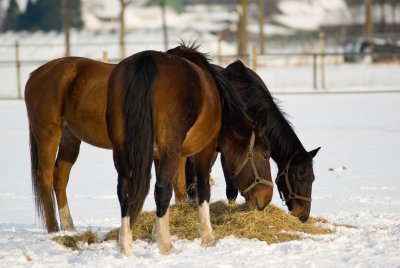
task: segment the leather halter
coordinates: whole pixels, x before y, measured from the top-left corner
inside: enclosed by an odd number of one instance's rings
[[[273,183],[264,179],[259,176],[254,160],[254,156],[253,151],[255,140],[255,134],[253,130],[252,132],[248,151],[247,156],[242,163],[233,176],[234,178],[240,174],[246,165],[250,162],[255,178],[254,182],[252,184],[242,191],[240,191],[243,196],[245,195],[258,184],[263,184],[272,188],[275,187]]]
[[[288,172],[292,161],[294,157],[298,151],[296,151],[291,157],[283,170],[283,171],[278,174],[276,178],[275,183],[278,184],[280,177],[284,176],[285,178],[285,182],[289,193],[287,198],[285,200],[283,193],[279,190],[278,190],[281,200],[287,202],[292,199],[297,199],[310,202],[312,201],[311,197],[308,197],[296,194],[297,193],[294,193],[291,187],[289,180]]]

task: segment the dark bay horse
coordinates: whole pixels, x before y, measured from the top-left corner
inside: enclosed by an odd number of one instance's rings
[[[224,69],[218,66],[214,66],[222,75],[228,79],[232,86],[239,94],[241,98],[245,103],[247,108],[247,112],[255,124],[259,125],[264,130],[260,131],[265,134],[270,143],[271,157],[277,164],[278,168],[278,174],[275,181],[277,185],[280,196],[294,216],[298,217],[303,222],[307,221],[310,213],[311,205],[311,200],[312,184],[315,178],[313,170],[313,159],[321,147],[307,153],[300,141],[284,114],[277,105],[263,81],[255,72],[248,68],[240,61],[236,61],[228,66]],[[228,170],[224,170],[224,173],[227,185],[227,196],[230,201],[236,199],[238,192]],[[224,162],[224,158],[222,155],[221,159],[223,168],[225,167]]]
[[[119,243],[122,255],[130,255],[132,239],[130,227],[142,206],[149,189],[150,171],[153,158],[153,144],[158,148],[159,165],[156,169],[155,199],[157,208],[154,234],[161,253],[169,253],[173,248],[170,237],[168,208],[172,195],[173,183],[179,172],[185,170],[186,157],[194,155],[197,178],[197,195],[199,207],[199,230],[203,245],[213,244],[215,240],[211,226],[208,206],[210,194],[209,174],[217,144],[226,152],[226,171],[233,174],[240,180],[249,180],[247,173],[241,166],[248,157],[248,141],[267,150],[267,142],[258,139],[264,135],[255,131],[242,102],[225,78],[213,69],[205,55],[198,52],[195,47],[180,46],[165,53],[153,51],[145,51],[134,55],[124,60],[115,67],[109,79],[106,118],[109,136],[112,144],[114,161],[118,176],[118,195],[121,207],[121,226],[119,236]],[[252,164],[262,178],[268,179],[269,165],[268,158],[251,158]],[[272,192],[270,183],[259,183],[253,189],[268,203],[264,195]],[[262,154],[260,147],[254,154]]]
[[[79,154],[80,142],[84,141],[98,147],[112,149],[112,145],[107,132],[106,117],[107,87],[108,79],[115,65],[103,63],[87,59],[74,57],[68,57],[55,60],[43,65],[32,73],[26,85],[25,98],[28,114],[30,133],[32,173],[32,181],[36,208],[39,215],[44,221],[49,232],[54,232],[59,230],[55,212],[53,196],[57,199],[61,228],[65,230],[75,230],[68,206],[66,191],[70,171]],[[244,117],[241,112],[243,104],[228,91],[217,91],[225,105],[219,107],[223,111],[221,118],[222,125],[230,125],[234,131],[226,130],[220,132],[218,142],[225,145],[226,151],[232,153],[230,160],[230,168],[234,169],[245,161],[242,157],[241,150],[247,151],[253,139],[254,160],[257,172],[265,185],[258,185],[250,191],[247,198],[252,203],[257,202],[261,207],[269,203],[272,196],[272,189],[266,182],[271,182],[268,159],[263,158],[267,155],[268,148],[264,140],[260,138],[264,135],[258,131],[249,134],[251,127],[247,120],[239,120]],[[243,168],[235,179],[244,185],[242,189],[254,183],[254,170],[248,166]],[[200,75],[199,66],[191,75],[195,77],[211,76],[204,74]],[[196,111],[192,105],[189,115],[194,116]],[[202,81],[196,81],[202,88],[206,87]],[[237,113],[228,113],[236,107]],[[206,165],[198,159],[198,165]],[[179,172],[184,172],[184,168],[179,168]],[[197,84],[189,83],[193,88]],[[234,143],[236,148],[230,148]],[[229,94],[233,96],[230,101]],[[237,114],[241,115],[236,119]]]

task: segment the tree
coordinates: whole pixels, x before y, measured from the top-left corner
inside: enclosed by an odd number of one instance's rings
[[[20,14],[20,12],[18,4],[16,1],[17,0],[10,0],[9,3],[8,9],[7,9],[5,18],[3,22],[2,31],[14,30],[18,30],[18,22]]]
[[[245,56],[247,53],[248,31],[247,33],[248,10],[248,6],[249,2],[248,0],[240,0],[240,4],[238,8],[239,15],[238,34],[238,55],[241,56]]]
[[[64,0],[36,0],[38,1],[28,0],[27,7],[25,13],[21,17],[21,21],[18,29],[31,30],[36,30],[40,29],[46,31],[55,30],[59,31],[63,30],[63,26],[64,22],[63,19],[64,17],[62,13]],[[81,0],[69,0],[70,26],[76,28],[80,29],[83,27],[83,23],[81,15]]]
[[[40,12],[36,4],[31,0],[29,0],[27,3],[26,9],[24,13],[20,16],[18,29],[21,30],[37,30],[38,26],[38,22],[40,18]]]

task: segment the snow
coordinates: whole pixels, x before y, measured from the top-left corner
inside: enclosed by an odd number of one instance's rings
[[[155,267],[273,267],[400,267],[400,189],[398,153],[400,146],[400,93],[343,94],[274,94],[287,114],[304,146],[309,150],[319,146],[323,147],[315,158],[314,169],[316,176],[313,189],[312,215],[325,217],[334,223],[354,225],[358,228],[339,227],[334,235],[308,236],[305,240],[269,245],[261,241],[229,237],[219,240],[214,247],[202,248],[199,241],[173,240],[177,253],[167,256],[159,255],[156,244],[137,240],[133,242],[134,258],[119,257],[117,245],[113,241],[95,245],[84,245],[80,252],[66,249],[51,240],[52,235],[47,234],[35,218],[31,189],[27,119],[23,101],[0,101],[0,168],[1,172],[0,189],[0,267],[8,267]],[[113,167],[111,151],[100,149],[83,144],[79,158],[72,171],[68,191],[71,212],[78,230],[84,231],[89,227],[102,233],[120,225],[119,208],[116,192],[116,173]],[[212,174],[216,181],[211,193],[212,201],[224,199],[224,178],[218,161]],[[145,203],[145,210],[155,209],[152,189]],[[271,203],[281,206],[277,191]]]

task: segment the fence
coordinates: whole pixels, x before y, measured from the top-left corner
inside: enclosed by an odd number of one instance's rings
[[[244,62],[258,73],[268,86],[272,92],[289,91],[300,91],[305,90],[312,91],[335,90],[351,87],[360,89],[367,88],[399,90],[400,80],[400,53],[366,53],[362,54],[356,53],[269,53],[261,55],[256,53],[254,46],[251,54],[240,57]],[[14,46],[15,60],[0,61],[0,77],[1,81],[0,94],[0,99],[23,99],[23,87],[29,77],[29,73],[51,59],[35,60],[20,60],[20,45],[16,42]],[[214,62],[224,66],[235,60],[238,56],[217,55],[213,57]],[[107,51],[103,51],[96,60],[103,60],[111,62],[119,62],[115,58],[108,59]],[[358,61],[358,63],[346,63],[349,61]]]

